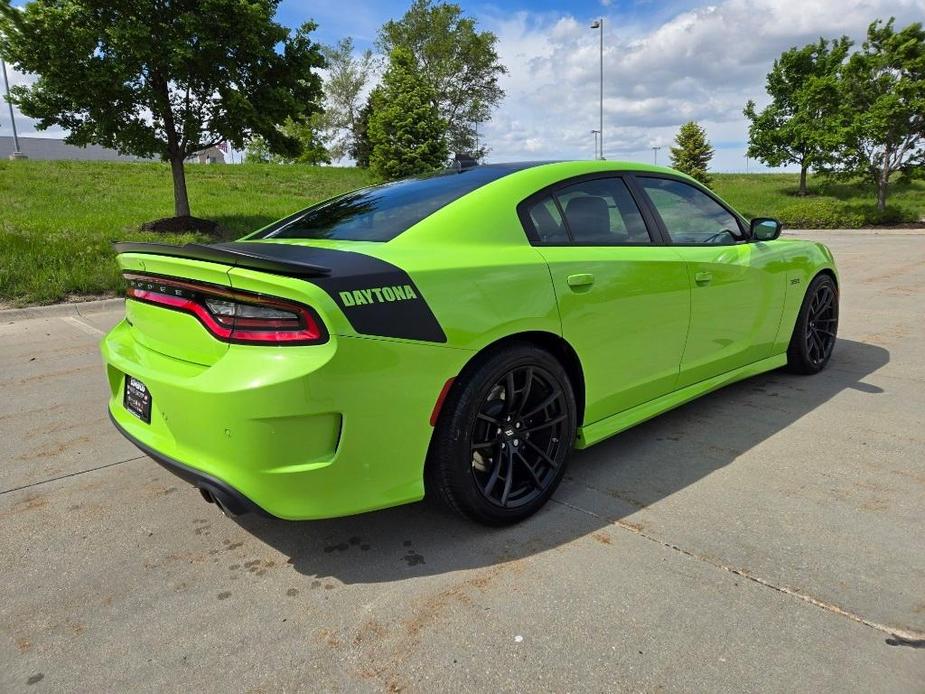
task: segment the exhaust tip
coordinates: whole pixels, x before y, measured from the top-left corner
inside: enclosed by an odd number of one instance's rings
[[[247,513],[250,509],[240,500],[220,489],[209,486],[204,484],[198,487],[200,493],[206,502],[215,504],[225,516],[234,517]]]

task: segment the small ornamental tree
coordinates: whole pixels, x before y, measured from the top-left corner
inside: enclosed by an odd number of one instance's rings
[[[315,70],[325,65],[319,47],[308,38],[315,25],[308,22],[293,32],[273,20],[280,0],[35,0],[16,10],[6,0],[0,0],[0,53],[19,70],[39,77],[32,85],[13,87],[12,99],[25,115],[37,119],[40,130],[57,125],[67,130],[66,143],[81,146],[98,144],[141,157],[158,156],[171,164],[176,217],[190,216],[183,160],[196,152],[226,141],[240,149],[254,135],[262,137],[269,152],[295,157],[300,153],[300,141],[276,127],[290,119],[301,123],[320,109],[321,81]]]
[[[372,97],[373,110],[369,118],[368,130],[371,146],[370,167],[377,175],[390,180],[437,169],[445,163],[449,155],[445,136],[446,124],[440,117],[434,101],[433,89],[423,80],[410,51],[399,46],[392,51],[382,84],[374,90]]]
[[[824,171],[845,178],[863,177],[876,186],[878,211],[885,212],[891,178],[899,172],[910,178],[921,175],[925,166],[925,31],[920,23],[912,23],[900,31],[894,31],[892,19],[885,23],[877,21],[870,25],[864,46],[849,58],[842,71],[839,145]]]
[[[705,185],[709,185],[710,179],[707,171],[714,152],[707,139],[705,130],[695,122],[691,121],[682,125],[676,137],[675,145],[670,148],[671,167],[692,177]]]
[[[773,101],[758,113],[752,100],[747,103],[744,114],[750,122],[748,156],[772,166],[795,164],[800,166],[799,195],[807,195],[807,173],[810,167],[821,165],[835,146],[833,134],[837,131],[835,120],[839,98],[838,73],[852,44],[848,38],[830,42],[823,39],[799,49],[793,48],[785,52],[776,60],[767,76],[766,91]]]

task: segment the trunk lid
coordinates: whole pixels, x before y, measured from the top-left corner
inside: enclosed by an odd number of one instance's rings
[[[207,366],[215,363],[229,349],[229,344],[213,337],[194,315],[134,300],[126,300],[126,319],[131,328],[133,338],[143,346],[170,357]],[[229,266],[181,258],[131,252],[118,255],[118,262],[124,274],[136,274],[151,277],[155,283],[157,277],[186,279],[230,288]]]

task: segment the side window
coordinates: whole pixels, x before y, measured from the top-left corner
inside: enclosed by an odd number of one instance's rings
[[[735,243],[741,233],[741,229],[736,218],[712,198],[691,185],[671,179],[638,177],[639,181],[662,219],[669,235],[674,243],[692,245],[724,245]]]
[[[642,216],[625,182],[620,178],[606,178],[583,181],[556,191],[556,196],[576,245],[650,244],[651,240]]]
[[[546,196],[526,210],[537,236],[542,243],[557,244],[567,244],[570,240],[561,216],[555,202],[551,196]]]

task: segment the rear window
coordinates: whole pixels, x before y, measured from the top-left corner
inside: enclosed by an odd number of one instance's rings
[[[462,170],[446,170],[433,174],[405,179],[392,183],[362,189],[348,193],[306,209],[252,235],[248,239],[272,238],[279,239],[322,239],[368,241],[389,241],[445,205],[486,184],[523,167],[522,165],[491,165]]]

